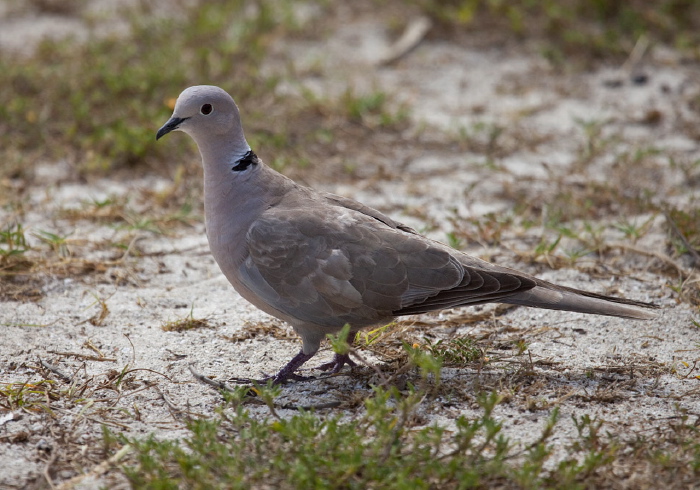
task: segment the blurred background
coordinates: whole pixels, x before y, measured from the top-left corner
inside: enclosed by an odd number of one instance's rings
[[[128,169],[132,172],[173,171],[177,165],[194,159],[193,146],[182,138],[156,145],[152,132],[171,112],[174,98],[187,86],[205,83],[219,85],[233,94],[241,108],[252,147],[269,153],[267,161],[279,167],[313,165],[319,156],[336,155],[342,146],[349,166],[357,163],[353,150],[358,138],[370,144],[376,133],[391,134],[409,126],[411,107],[397,107],[398,85],[390,91],[375,82],[390,66],[379,64],[391,46],[419,18],[431,23],[413,41],[438,45],[446,43],[477,51],[518,48],[555,70],[570,71],[624,63],[642,37],[644,43],[678,50],[684,62],[697,60],[700,41],[700,9],[694,0],[618,1],[609,0],[521,1],[479,0],[365,0],[351,4],[329,0],[196,1],[4,0],[0,4],[0,133],[2,152],[2,177],[27,176],[37,160],[64,160],[80,175]],[[415,83],[431,85],[431,77],[417,71],[410,78],[424,77]]]
[[[300,181],[363,199],[387,211],[401,211],[412,225],[458,246],[498,244],[503,230],[518,224],[524,230],[541,221],[554,235],[544,249],[570,234],[557,228],[571,220],[613,217],[623,229],[634,216],[673,212],[697,179],[700,94],[696,77],[700,35],[700,9],[694,0],[612,1],[397,0],[345,2],[327,0],[197,1],[2,0],[0,4],[0,201],[5,242],[3,260],[16,260],[31,243],[59,246],[77,220],[120,223],[157,232],[202,221],[199,159],[193,142],[178,134],[156,143],[154,133],[169,116],[179,93],[190,84],[217,84],[231,93],[239,104],[249,144],[269,165]],[[69,202],[43,216],[54,221],[48,235],[25,242],[22,226],[32,190],[68,182],[78,187],[63,188]],[[677,212],[693,242],[696,217],[692,208]],[[127,180],[146,176],[154,179],[135,192]],[[99,182],[100,192],[79,186]],[[426,212],[428,197],[439,209]],[[34,196],[34,207],[51,204]],[[129,238],[116,241],[119,247],[128,247]],[[688,247],[675,243],[678,254]],[[685,195],[671,204],[669,197]]]

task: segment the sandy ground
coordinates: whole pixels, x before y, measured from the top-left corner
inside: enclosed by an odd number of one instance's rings
[[[137,210],[139,197],[148,189],[165,188],[171,183],[158,177],[81,184],[66,179],[67,171],[61,162],[48,162],[37,167],[37,178],[27,194],[25,229],[71,232],[75,250],[106,240],[134,240],[138,255],[93,250],[85,256],[104,255],[107,266],[100,274],[74,279],[46,279],[38,301],[4,302],[1,307],[0,383],[35,383],[49,377],[62,389],[86,387],[91,403],[46,411],[0,413],[0,488],[21,488],[31,483],[41,486],[46,467],[55,484],[92,468],[64,462],[70,450],[98,451],[103,423],[116,432],[174,437],[184,435],[184,423],[173,415],[171,404],[206,416],[220,404],[220,394],[194,380],[188,367],[218,379],[275,372],[300,348],[290,329],[282,325],[283,338],[251,333],[254,325],[281,325],[242,300],[232,289],[209,254],[201,218],[166,235],[123,230],[91,221],[61,219],[62,210],[82,208],[86,199],[127,198]],[[276,48],[273,59],[293,59],[300,77],[284,89],[292,93],[304,86],[325,95],[342,92],[350,85],[359,90],[383,90],[410,109],[412,125],[406,137],[426,138],[426,151],[391,162],[380,153],[376,156],[392,178],[341,185],[313,181],[316,186],[360,200],[420,229],[443,241],[459,221],[493,212],[507,215],[512,204],[505,190],[516,188],[535,204],[547,198],[553,174],[575,186],[583,179],[605,181],[616,166],[615,158],[599,158],[581,173],[570,168],[587,141],[580,121],[605,121],[604,134],[618,137],[610,152],[652,144],[692,161],[700,158],[697,142],[679,129],[680,122],[699,117],[688,113],[687,96],[700,90],[697,68],[682,64],[672,51],[654,50],[639,69],[649,80],[634,85],[629,73],[610,68],[590,73],[564,74],[550,70],[542,59],[517,49],[473,47],[428,39],[401,61],[387,68],[374,64],[390,41],[381,21],[363,17],[331,32],[325,46],[296,41]],[[608,262],[586,257],[574,267],[549,268],[544,260],[537,263],[518,260],[519,255],[532,251],[545,231],[539,226],[504,231],[500,245],[465,243],[468,252],[534,273],[560,284],[654,302],[662,307],[658,319],[644,322],[520,308],[472,324],[468,318],[493,308],[447,312],[421,318],[435,328],[407,328],[406,339],[467,335],[509,344],[494,357],[513,352],[512,339],[525,339],[528,351],[510,367],[444,369],[444,379],[451,396],[426,408],[426,423],[452,424],[459,415],[475,416],[474,392],[483,387],[499,389],[508,399],[495,410],[508,436],[525,444],[536,437],[554,405],[563,413],[555,441],[563,447],[575,433],[571,414],[600,416],[613,431],[646,432],[685,411],[700,417],[698,354],[697,308],[681,301],[671,288],[673,276],[659,274],[660,256],[669,254],[664,216],[655,216],[647,233],[633,245],[647,255],[618,249],[606,255]],[[366,367],[346,376],[285,386],[280,402],[305,405],[369,395],[374,376]],[[465,129],[483,137],[474,127],[491,124],[506,128],[501,144],[514,148],[493,169],[481,152],[457,145],[431,153],[427,136],[414,128],[427,124],[454,135]],[[680,205],[694,203],[696,192],[678,169],[661,160],[652,167],[659,198]],[[600,221],[610,242],[625,242],[626,237],[610,224],[652,217],[610,213]],[[184,332],[163,332],[162,324],[191,316],[208,321],[206,327]],[[125,368],[132,370],[119,390],[108,381]],[[628,176],[631,189],[650,176],[643,169]],[[43,359],[71,377],[69,381],[40,366]],[[655,125],[643,122],[651,110],[664,115]],[[372,364],[381,365],[382,355],[363,352]],[[123,484],[112,472],[101,484]],[[328,348],[319,354],[318,361],[330,359]],[[251,411],[266,417],[266,409],[252,407]],[[532,360],[527,376],[522,374],[527,359]],[[85,480],[85,488],[100,484],[95,480]],[[100,320],[103,302],[109,312]],[[374,165],[367,157],[357,165]]]

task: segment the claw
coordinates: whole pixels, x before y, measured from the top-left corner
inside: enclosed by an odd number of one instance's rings
[[[264,385],[271,381],[276,385],[280,385],[290,381],[296,381],[301,382],[314,380],[314,377],[306,377],[294,373],[299,368],[306,362],[313,357],[313,354],[304,354],[302,350],[274,376],[266,376],[262,379],[240,378],[231,378],[229,381],[242,384],[255,384]],[[332,374],[337,374],[346,365],[353,367],[358,365],[350,358],[349,354],[335,354],[333,360],[317,367],[318,370],[328,371]]]
[[[315,378],[310,377],[306,377],[295,374],[295,371],[306,362],[313,357],[313,354],[304,354],[302,350],[293,358],[274,376],[267,376],[262,379],[232,378],[230,381],[243,384],[266,384],[272,380],[274,385],[284,384],[287,380],[302,381],[308,381]]]
[[[324,371],[329,371],[333,374],[337,373],[346,365],[353,367],[358,365],[350,358],[349,354],[338,354],[336,353],[332,361],[325,363],[315,368]]]

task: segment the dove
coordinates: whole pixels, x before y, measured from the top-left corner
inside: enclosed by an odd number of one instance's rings
[[[301,351],[275,375],[265,379],[277,384],[303,378],[295,372],[316,354],[325,335],[338,332],[349,323],[352,337],[361,329],[385,324],[397,317],[491,302],[644,320],[654,318],[657,305],[560,286],[519,271],[486,262],[428,238],[377,210],[351,199],[300,185],[269,167],[252,151],[245,138],[238,107],[231,96],[220,87],[204,85],[186,88],[177,99],[172,116],[157,132],[156,140],[173,131],[183,131],[195,141],[202,158],[206,231],[212,254],[226,278],[241,296],[261,310],[291,325],[302,341]],[[318,367],[336,373],[346,365],[356,365],[347,354],[335,354],[333,361]]]

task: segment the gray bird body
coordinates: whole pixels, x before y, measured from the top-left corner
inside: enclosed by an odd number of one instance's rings
[[[203,160],[205,209],[208,241],[213,255],[224,274],[239,294],[258,308],[292,325],[304,341],[299,366],[317,351],[326,334],[336,332],[349,323],[353,331],[385,323],[398,316],[489,302],[496,302],[639,319],[654,318],[651,304],[604,296],[555,285],[518,271],[494,265],[460,252],[423,236],[377,211],[353,200],[301,186],[267,166],[251,152],[244,136],[237,107],[229,95],[217,87],[199,86],[186,89],[179,97],[172,117],[157,134],[158,138],[175,129],[187,132],[198,145]],[[284,374],[289,375],[297,366],[290,362]]]

